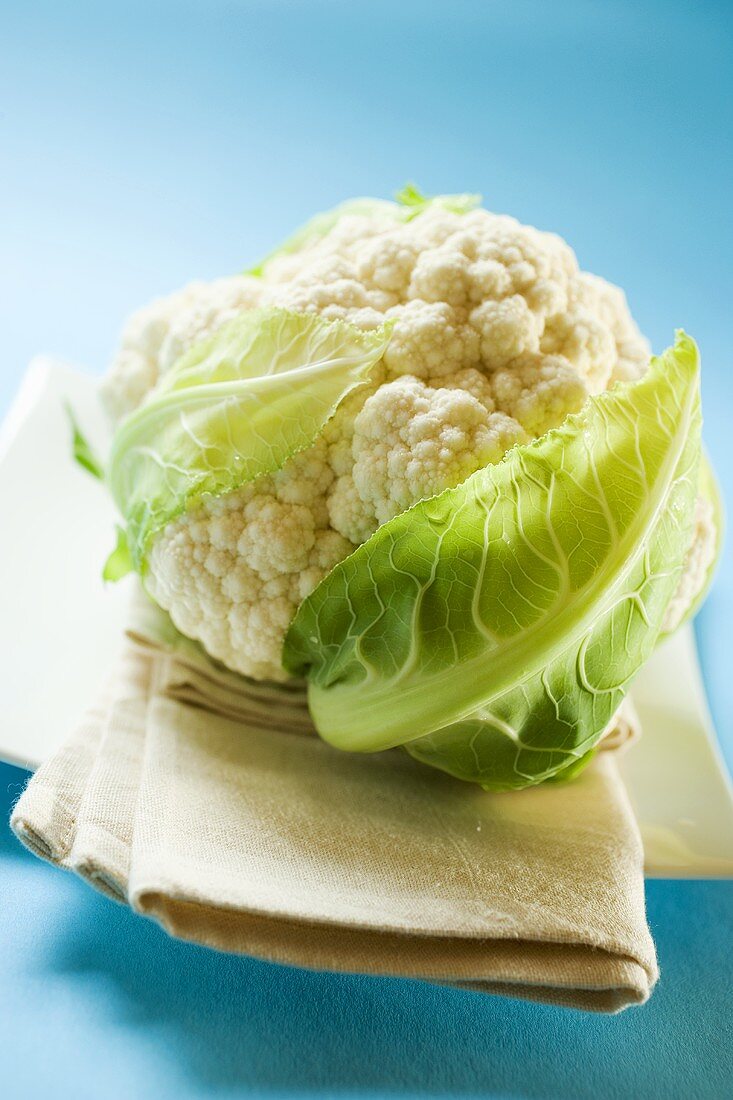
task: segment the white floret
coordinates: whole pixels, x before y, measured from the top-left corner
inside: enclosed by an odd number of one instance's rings
[[[429,302],[415,299],[388,311],[387,315],[395,324],[384,358],[386,368],[392,376],[411,375],[425,379],[446,378],[464,368],[476,365],[479,361],[479,334],[447,303]]]
[[[338,478],[328,500],[328,511],[332,528],[357,545],[367,540],[374,532],[378,525],[373,504],[370,500],[362,497],[355,483],[353,473],[349,472]]]
[[[315,512],[303,504],[283,501],[270,477],[263,486],[251,485],[220,498],[207,499],[194,509],[168,525],[153,542],[146,581],[151,596],[169,613],[178,630],[200,641],[213,657],[236,671],[258,679],[286,680],[280,658],[283,636],[298,607],[335,564],[353,551],[354,546],[333,530],[318,525]],[[318,513],[327,522],[325,503]]]
[[[164,373],[191,347],[203,339],[214,334],[221,326],[245,310],[255,308],[259,305],[262,297],[262,286],[258,279],[245,275],[216,279],[208,284],[204,284],[191,295],[183,308],[179,310],[169,324],[160,347],[158,362],[160,372]]]
[[[508,367],[494,373],[491,377],[491,390],[496,407],[517,420],[531,437],[537,437],[559,424],[570,414],[579,410],[587,399],[588,389],[583,379],[572,368],[568,361],[560,356],[529,355],[523,357]]]
[[[462,250],[445,245],[439,248],[420,253],[414,266],[408,289],[408,298],[413,299],[422,299],[428,302],[446,303],[451,306],[465,308],[468,303],[471,271],[471,261]]]
[[[167,296],[159,298],[130,316],[122,332],[119,350],[112,362],[101,388],[102,399],[113,419],[119,420],[139,405],[157,382],[160,372],[159,362],[161,349],[171,324],[184,313],[198,294],[205,293],[206,283],[196,281]]]
[[[703,497],[698,497],[696,503],[693,538],[687,553],[677,591],[667,608],[661,631],[668,633],[674,631],[681,623],[704,587],[715,557],[718,534],[715,521],[714,508],[710,501]]]
[[[361,531],[385,522],[418,501],[431,497],[447,487],[457,485],[482,466],[499,461],[513,443],[526,441],[527,436],[517,422],[482,405],[466,388],[431,388],[417,378],[407,376],[384,385],[368,399],[356,419],[352,448],[354,460],[351,476],[340,479],[329,505],[332,525],[352,541],[359,541]],[[358,498],[366,510],[361,513],[356,504]],[[370,514],[373,518],[370,525],[364,518]]]
[[[122,346],[118,351],[103,382],[100,392],[103,405],[113,420],[120,420],[133,411],[154,387],[158,378],[157,358],[149,358],[137,349]]]
[[[384,234],[376,237],[369,237],[360,242],[355,249],[355,274],[363,284],[395,296],[402,296],[420,255],[416,244],[404,235]]]
[[[480,336],[480,351],[483,364],[489,370],[504,367],[520,356],[539,351],[542,330],[539,316],[533,312],[522,295],[516,294],[498,301],[488,300],[473,309],[470,315],[470,323]]]
[[[158,380],[186,350],[213,333],[223,324],[244,310],[253,308],[259,304],[262,293],[260,281],[248,276],[215,279],[212,283],[195,282],[168,296],[157,300],[132,315],[123,330],[120,349],[112,363],[102,387],[102,398],[113,419],[119,420],[139,405]]]
[[[651,352],[650,345],[640,332],[630,313],[624,292],[618,287],[590,273],[580,271],[571,286],[568,305],[571,312],[598,319],[611,335],[615,345],[615,353],[607,385],[618,381],[632,381],[641,377],[648,365]]]

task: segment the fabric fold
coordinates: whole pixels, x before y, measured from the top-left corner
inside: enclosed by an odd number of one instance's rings
[[[494,795],[420,765],[399,749],[371,755],[341,754],[287,718],[299,710],[298,693],[265,684],[245,703],[243,687],[189,646],[143,629],[139,613],[112,680],[60,753],[40,769],[15,807],[11,823],[19,838],[39,855],[79,874],[97,889],[157,921],[173,935],[219,949],[309,968],[402,976],[609,1013],[646,1000],[658,976],[654,947],[644,918],[643,850],[613,752],[602,752],[573,783]]]

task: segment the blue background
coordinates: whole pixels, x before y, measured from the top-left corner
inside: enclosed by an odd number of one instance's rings
[[[387,195],[410,178],[429,191],[481,190],[488,205],[567,236],[584,266],[624,285],[637,319],[659,349],[680,324],[697,337],[703,352],[707,441],[726,488],[731,478],[733,256],[733,5],[729,2],[483,2],[224,3],[220,0],[131,3],[0,2],[0,132],[1,314],[0,412],[5,408],[32,353],[47,350],[101,371],[125,315],[135,306],[192,278],[238,270],[314,211],[355,193]],[[560,1097],[724,1097],[733,1075],[733,883],[649,883],[649,916],[660,954],[662,981],[648,1006],[605,1019],[398,981],[310,974],[215,954],[168,940],[162,932],[24,853],[6,829],[0,835],[0,1070],[7,1095],[94,1098],[384,1093]],[[707,682],[729,764],[733,762],[730,631],[733,620],[733,566],[729,557],[697,626]],[[26,779],[24,772],[2,766],[3,819]]]

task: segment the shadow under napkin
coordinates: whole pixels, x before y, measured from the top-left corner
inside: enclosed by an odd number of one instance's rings
[[[16,842],[5,822],[28,776],[20,769],[0,765],[0,869],[28,864],[28,870],[1,902],[11,926],[37,922],[36,934],[19,963],[47,988],[61,985],[70,1011],[68,1041],[113,1043],[142,1077],[150,1073],[152,1061],[173,1092],[187,1096],[257,1092],[280,1093],[391,1091],[400,1094],[578,1097],[633,1096],[641,1100],[671,1095],[722,1098],[733,1073],[733,1048],[729,990],[733,974],[728,941],[701,935],[699,929],[733,927],[733,883],[653,882],[647,884],[649,918],[658,944],[664,975],[653,999],[637,1012],[609,1018],[436,987],[413,981],[313,973],[216,953],[170,939],[155,925],[89,891],[83,884],[42,866]],[[34,903],[39,876],[55,886],[56,908],[37,915]],[[86,1018],[92,989],[102,986],[103,996],[92,1026]],[[43,1026],[45,1005],[29,1006]],[[57,1096],[74,1094],[69,1080]],[[80,1072],[78,1083],[90,1084],[88,1071]],[[680,1020],[691,1022],[681,1040]]]
[[[8,823],[13,807],[25,788],[30,774],[25,770],[10,764],[0,763],[0,816],[3,824],[0,830],[0,860],[7,858],[34,859],[26,848],[19,844],[9,828]]]
[[[42,964],[83,984],[92,976],[101,976],[109,988],[110,1024],[124,1017],[128,1044],[130,1026],[154,1041],[203,1090],[330,1091],[392,1091],[405,1094],[576,1097],[632,1095],[640,1099],[680,1095],[721,1097],[733,1068],[729,1012],[723,985],[709,981],[717,966],[726,970],[723,945],[698,944],[690,912],[723,925],[733,917],[733,884],[650,883],[650,913],[668,975],[654,999],[639,1012],[611,1019],[436,987],[413,981],[315,973],[215,953],[170,939],[156,927],[78,886],[74,905]],[[697,1021],[682,1045],[678,1028],[682,1015]],[[700,1089],[700,1066],[707,1065],[709,1089]],[[647,1052],[652,1044],[658,1053],[650,1062]]]

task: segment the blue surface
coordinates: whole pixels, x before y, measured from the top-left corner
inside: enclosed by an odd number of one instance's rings
[[[427,191],[482,190],[489,205],[564,234],[584,265],[626,286],[635,315],[658,348],[682,325],[698,338],[704,355],[707,442],[727,488],[733,472],[731,334],[733,227],[733,6],[729,2],[423,3],[204,3],[46,4],[0,2],[0,100],[3,346],[0,411],[5,407],[31,354],[49,350],[101,370],[124,316],[133,306],[190,278],[237,270],[311,213],[353,193],[387,194],[411,178]],[[662,966],[662,981],[648,1005],[615,1018],[599,1018],[398,981],[309,974],[218,955],[170,941],[162,932],[24,853],[6,830],[0,834],[0,1068],[5,1094],[23,1097],[177,1097],[324,1094],[432,1094],[552,1097],[721,1097],[729,1095],[733,1066],[733,884],[650,883],[649,912]],[[733,619],[733,566],[729,556],[697,626],[712,704],[729,762],[733,763],[729,627]],[[24,773],[0,769],[3,820],[24,781]]]

